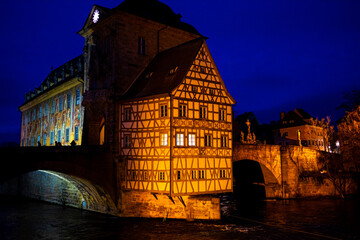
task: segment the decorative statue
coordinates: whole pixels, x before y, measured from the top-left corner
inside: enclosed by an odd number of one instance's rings
[[[299,130],[297,130],[297,134],[298,142],[299,146],[302,146],[301,141],[301,131]]]

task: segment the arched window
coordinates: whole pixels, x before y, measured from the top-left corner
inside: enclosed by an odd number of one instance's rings
[[[105,141],[105,120],[103,117],[100,124],[100,140],[99,138],[100,142],[99,140],[100,145],[103,145]]]

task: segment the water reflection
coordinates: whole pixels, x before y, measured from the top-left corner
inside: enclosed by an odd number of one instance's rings
[[[360,222],[359,215],[359,204],[353,200],[302,200],[249,202],[245,204],[234,199],[232,195],[222,196],[222,207],[224,214],[222,221],[199,221],[189,222],[182,220],[142,219],[126,219],[69,208],[42,202],[0,196],[0,239],[141,239],[201,239],[326,239],[326,237],[334,239],[360,239],[360,233],[358,227]]]

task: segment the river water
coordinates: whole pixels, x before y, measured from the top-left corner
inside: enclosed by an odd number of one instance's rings
[[[332,199],[318,200],[291,200],[238,202],[230,196],[222,196],[222,206],[223,216],[221,221],[196,221],[152,219],[129,219],[110,216],[33,200],[4,196],[0,196],[0,239],[80,239],[144,239],[148,240],[155,239],[276,239],[360,239],[360,204],[355,200],[336,200]]]

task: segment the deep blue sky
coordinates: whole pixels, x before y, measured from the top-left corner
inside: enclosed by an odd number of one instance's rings
[[[237,114],[253,111],[262,124],[279,119],[279,112],[292,110],[296,107],[304,109],[317,118],[329,115],[334,121],[342,115],[336,108],[342,101],[343,93],[360,88],[360,0],[206,0],[162,0],[176,12],[183,16],[182,20],[193,25],[202,34],[209,37],[208,45],[228,89],[237,102],[234,109]],[[1,23],[0,42],[1,59],[0,64],[0,142],[19,140],[20,116],[17,107],[23,103],[25,93],[39,86],[53,67],[57,67],[82,53],[84,39],[75,33],[81,29],[93,4],[112,8],[120,4],[123,0],[93,0],[89,1],[59,0],[14,0],[0,2],[1,11],[0,18]]]

